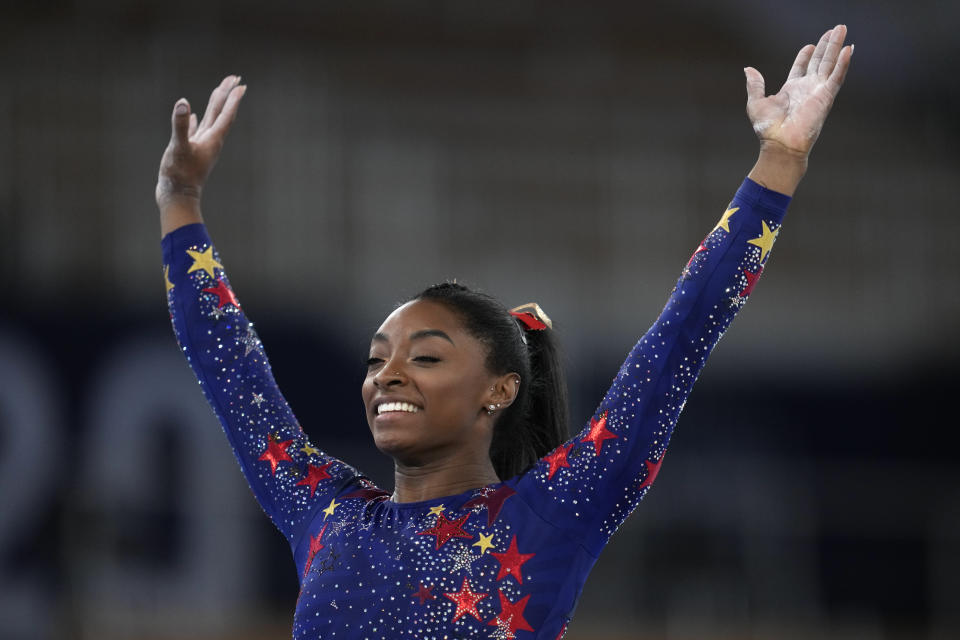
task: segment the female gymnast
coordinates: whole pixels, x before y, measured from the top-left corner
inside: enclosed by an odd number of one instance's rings
[[[747,113],[760,142],[759,158],[720,219],[689,259],[661,315],[631,351],[595,414],[575,437],[566,439],[566,390],[556,359],[550,319],[533,303],[509,311],[491,297],[451,283],[433,286],[391,312],[372,338],[362,396],[374,443],[396,463],[393,491],[382,490],[348,464],[326,454],[309,441],[276,386],[261,343],[235,295],[201,220],[200,197],[247,87],[230,75],[214,90],[199,122],[184,98],[174,104],[171,139],[161,161],[156,196],[161,215],[164,272],[170,312],[177,339],[221,423],[257,499],[291,546],[301,585],[292,631],[295,638],[353,639],[528,638],[555,640],[563,636],[589,571],[612,534],[639,503],[657,476],[675,421],[707,357],[760,278],[792,195],[807,167],[807,158],[848,70],[854,45],[844,46],[846,27],[838,25],[799,53],[780,92],[766,97],[761,73],[746,67]]]

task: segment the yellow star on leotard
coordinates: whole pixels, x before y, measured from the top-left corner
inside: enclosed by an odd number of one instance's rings
[[[494,546],[492,542],[493,534],[485,535],[482,533],[478,533],[480,540],[471,546],[477,546],[481,548],[481,556],[490,548]]]
[[[730,233],[729,221],[733,214],[739,210],[739,207],[733,207],[727,209],[723,214],[720,220],[714,228],[715,231],[717,228],[721,228]]]
[[[429,511],[429,514],[436,515],[440,515],[445,509],[446,508],[442,505],[438,505],[438,506],[431,507]]]
[[[164,265],[164,279],[165,283],[166,291],[167,292],[171,291],[174,287],[173,283],[169,279],[169,265]]]
[[[215,260],[212,253],[214,247],[210,246],[202,252],[188,249],[186,251],[194,261],[187,272],[188,274],[194,271],[203,270],[208,273],[211,278],[215,278],[214,270],[218,268],[222,269],[223,267],[219,262]]]
[[[761,249],[761,254],[759,262],[762,264],[773,245],[776,239],[778,232],[772,232],[764,220],[761,220],[763,228],[762,235],[759,237],[754,239],[748,240],[748,243],[756,246]]]
[[[342,503],[336,503],[335,498],[331,500],[330,505],[322,511],[325,513],[324,520],[329,516],[333,516],[335,509]]]
[[[319,450],[313,447],[309,443],[305,443],[305,445],[299,450],[305,453],[309,456],[321,454]]]

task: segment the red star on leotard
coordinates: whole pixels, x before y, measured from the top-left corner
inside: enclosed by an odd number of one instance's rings
[[[535,556],[535,553],[525,554],[519,553],[517,546],[517,536],[514,535],[506,552],[502,553],[491,552],[490,554],[500,562],[501,566],[496,579],[498,581],[508,575],[513,576],[521,585],[523,582],[521,568],[524,563]]]
[[[591,418],[590,423],[590,431],[580,442],[590,441],[594,443],[596,456],[599,456],[604,440],[617,438],[620,437],[606,429],[606,422],[607,414],[605,411],[601,416],[599,420]]]
[[[266,449],[258,459],[262,461],[266,461],[270,462],[272,474],[275,475],[278,464],[283,461],[294,462],[286,450],[293,443],[293,439],[280,442],[272,436],[268,436],[268,443]]]
[[[462,526],[470,516],[470,512],[455,521],[448,521],[443,514],[439,512],[435,525],[431,528],[417,533],[417,535],[436,535],[436,549],[439,550],[441,546],[454,537],[472,539],[473,535],[468,533],[462,529]]]
[[[638,488],[641,490],[653,484],[660,470],[665,454],[662,454],[659,460],[652,462],[649,460],[645,460],[645,464],[647,468],[647,475]]]
[[[558,471],[560,467],[570,467],[567,458],[568,453],[573,446],[573,442],[567,445],[560,445],[552,452],[543,458],[549,465],[548,479],[552,479],[553,475]]]
[[[307,561],[306,561],[303,574],[304,578],[307,574],[317,553],[324,548],[324,545],[320,542],[327,526],[325,523],[324,525],[318,534],[310,537],[310,544]]]
[[[701,242],[688,261],[687,266],[689,267],[699,253],[708,250],[706,246]]]
[[[472,499],[465,503],[462,508],[466,509],[481,506],[486,506],[488,513],[488,527],[493,525],[506,499],[515,494],[517,492],[505,484],[487,495],[482,495]]]
[[[310,487],[310,497],[312,498],[320,481],[333,477],[327,472],[327,468],[334,463],[331,461],[321,466],[317,466],[308,464],[306,476],[295,484],[296,486],[305,485]]]
[[[411,595],[412,597],[419,598],[421,606],[428,601],[433,600],[437,597],[431,593],[431,589],[432,591],[433,585],[427,587],[421,583],[419,583],[419,589]]]
[[[446,597],[457,604],[452,621],[456,621],[467,612],[477,620],[481,620],[479,613],[476,608],[476,604],[481,600],[489,595],[488,593],[472,592],[468,582],[467,577],[464,577],[460,592],[443,593]]]
[[[523,617],[524,610],[531,595],[527,595],[517,602],[512,604],[500,588],[498,592],[501,608],[501,613],[493,619],[489,621],[488,626],[499,626],[503,625],[509,627],[509,634],[514,634],[518,629],[533,632],[534,630]]]
[[[218,309],[229,304],[234,306],[239,309],[240,305],[233,291],[220,279],[214,287],[203,289],[203,292],[211,293],[218,296]]]
[[[745,276],[747,280],[747,284],[739,294],[741,297],[745,297],[749,295],[762,274],[763,270],[762,265],[756,270],[758,271],[752,273],[746,269],[743,269]]]

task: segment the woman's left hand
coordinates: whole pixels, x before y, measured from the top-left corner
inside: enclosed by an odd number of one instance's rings
[[[824,34],[816,46],[808,44],[800,50],[785,83],[775,95],[766,96],[764,78],[757,70],[751,67],[745,68],[748,99],[746,108],[748,116],[763,146],[773,145],[790,154],[805,159],[818,137],[824,122],[843,83],[853,52],[853,45],[842,46],[847,32],[845,25],[838,25]]]

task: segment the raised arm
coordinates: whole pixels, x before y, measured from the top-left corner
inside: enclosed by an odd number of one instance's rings
[[[206,397],[222,425],[251,489],[266,512],[296,549],[312,519],[325,508],[332,512],[338,504],[335,499],[359,481],[356,470],[311,445],[276,385],[268,361],[253,326],[244,313],[226,275],[221,259],[201,222],[200,203],[203,186],[217,158],[245,90],[237,77],[229,76],[214,90],[203,118],[199,123],[183,98],[174,105],[172,138],[162,158],[156,194],[161,217],[164,270],[170,314],[178,341]]]
[[[746,69],[748,88],[748,114],[761,142],[760,156],[755,167],[686,264],[659,318],[633,348],[593,417],[580,433],[549,454],[516,482],[517,489],[545,519],[564,529],[595,555],[644,496],[658,474],[677,419],[693,385],[713,348],[749,297],[764,270],[792,193],[806,169],[807,159],[848,67],[853,47],[842,47],[846,29],[842,25],[825,33],[816,47],[809,45],[800,50],[789,78],[777,95],[764,97],[762,75],[750,68]]]

